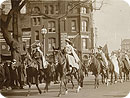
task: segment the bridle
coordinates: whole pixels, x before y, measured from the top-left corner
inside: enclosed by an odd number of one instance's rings
[[[56,55],[58,55],[59,52],[59,55],[60,55],[65,58],[64,59],[62,63],[58,59],[56,59],[56,57],[54,56],[55,60],[54,61],[55,61],[55,63],[57,66],[58,64],[64,65],[66,63],[66,60],[65,57],[63,55],[62,52],[60,50],[55,50],[54,52],[57,52]],[[57,58],[59,58],[59,56]],[[55,55],[55,54],[54,54]]]

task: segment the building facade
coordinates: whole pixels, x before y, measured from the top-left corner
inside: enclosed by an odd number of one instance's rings
[[[130,53],[130,39],[125,39],[121,41],[121,50],[122,52],[126,52]]]
[[[86,1],[82,0],[83,1],[77,0],[72,0],[74,1],[66,0],[29,0],[29,1],[22,11],[24,11],[21,15],[22,26],[21,27],[23,35],[22,39],[26,44],[28,49],[33,43],[38,42],[44,43],[43,42],[43,34],[41,34],[41,31],[43,28],[47,30],[47,32],[45,35],[45,53],[47,54],[52,52],[53,51],[52,47],[63,49],[65,45],[65,39],[68,38],[74,43],[74,47],[76,48],[81,59],[84,60],[86,56],[89,52],[90,53],[94,46],[93,39],[94,34],[93,33],[93,26],[92,19],[93,21],[92,8],[92,4],[88,3],[89,1],[90,0]]]
[[[41,32],[41,30],[43,27],[47,29],[47,33],[45,36],[45,48],[46,53],[48,53],[52,52],[52,47],[59,48],[63,49],[65,45],[65,39],[68,38],[74,43],[74,47],[77,49],[79,54],[82,60],[88,53],[90,53],[94,46],[93,41],[93,36],[92,9],[92,5],[89,3],[82,0],[83,1],[70,1],[54,0],[50,1],[46,0],[40,0],[38,1],[34,0],[30,0],[30,1],[27,6],[27,13],[29,13],[31,18],[31,35],[32,33],[31,39],[31,43],[33,43],[36,41],[42,41],[43,39]]]

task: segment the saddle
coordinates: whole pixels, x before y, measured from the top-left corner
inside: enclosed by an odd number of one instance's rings
[[[37,69],[38,71],[38,63],[37,65],[36,61],[32,61],[31,64],[28,65],[28,67],[32,67]]]

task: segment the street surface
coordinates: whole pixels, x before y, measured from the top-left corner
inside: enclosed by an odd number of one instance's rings
[[[108,87],[105,85],[101,83],[101,79],[100,81],[100,85],[98,89],[94,89],[94,76],[90,75],[87,77],[85,77],[84,83],[84,87],[81,89],[79,93],[76,93],[76,86],[77,88],[76,82],[74,82],[75,84],[75,88],[73,89],[71,88],[72,86],[70,82],[68,86],[69,87],[69,91],[67,95],[65,95],[63,94],[60,98],[122,98],[126,96],[130,91],[130,81],[125,82],[121,83],[118,80],[118,83],[116,84],[109,85]],[[32,87],[31,94],[29,97],[30,98],[58,98],[57,96],[58,94],[59,88],[59,84],[54,84],[52,82],[49,88],[49,92],[47,93],[38,94],[38,92],[34,84]],[[8,98],[26,98],[27,93],[28,89],[28,86],[26,86],[25,89],[6,91],[2,91],[2,94]],[[40,88],[42,89],[42,92],[44,88],[44,84],[40,84]]]

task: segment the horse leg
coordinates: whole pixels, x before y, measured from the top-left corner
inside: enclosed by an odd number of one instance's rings
[[[95,90],[97,87],[97,75],[95,75]]]
[[[95,78],[96,80],[94,81],[96,81],[95,85],[95,89],[98,88],[99,84],[99,82],[98,75],[99,77],[98,73]]]
[[[123,79],[125,83],[125,71],[123,69]]]
[[[81,88],[81,80],[80,71],[78,69],[77,73],[78,71],[78,76],[77,80],[78,84],[78,89],[77,87],[76,93],[78,93]]]
[[[39,92],[40,95],[42,92],[39,87],[37,83],[36,86]]]
[[[99,86],[99,74],[97,74],[97,89]]]
[[[39,92],[40,95],[42,92],[39,87],[38,82],[38,78],[39,80],[38,76],[38,74],[35,78],[36,84],[36,86]]]
[[[121,68],[120,75],[120,82],[122,83],[123,82],[122,75],[122,70]]]
[[[106,83],[108,87],[109,84],[109,80],[110,82],[109,75],[109,70],[107,69],[106,74],[107,82]]]
[[[60,97],[62,93],[62,89],[63,77],[61,77],[60,86],[60,90],[58,96],[59,97]]]
[[[48,88],[49,84],[47,81],[44,89],[44,93],[48,92]]]
[[[111,72],[111,85],[113,82],[113,72]]]
[[[74,88],[73,77],[74,76],[70,76],[72,85],[72,90]]]
[[[126,81],[130,80],[129,79],[129,72],[127,70],[126,75]]]
[[[115,71],[115,85],[117,82],[117,73]]]
[[[104,84],[104,77],[103,73],[101,74],[102,80],[102,84]]]
[[[68,80],[66,80],[64,81],[65,91],[65,95],[68,94],[68,90],[67,86]]]
[[[28,82],[29,89],[28,90],[27,96],[30,96],[31,88],[31,82]]]

